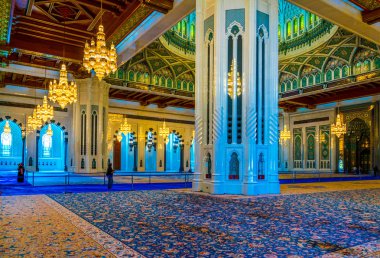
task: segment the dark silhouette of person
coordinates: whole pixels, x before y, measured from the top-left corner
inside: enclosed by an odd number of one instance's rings
[[[108,189],[112,189],[113,182],[113,178],[114,170],[112,168],[112,163],[109,163],[108,166],[106,173],[106,175],[108,179]]]
[[[24,175],[25,169],[23,165],[23,163],[19,163],[21,164],[18,164],[18,169],[17,182],[24,182]]]

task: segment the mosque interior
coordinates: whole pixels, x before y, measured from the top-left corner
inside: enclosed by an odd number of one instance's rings
[[[0,186],[0,195],[4,225],[0,239],[0,256],[25,255],[31,257],[43,257],[54,251],[58,256],[121,257],[280,257],[286,255],[340,257],[344,255],[374,257],[380,254],[379,196],[380,138],[380,2],[376,0],[347,0],[325,1],[288,0],[0,0],[0,183],[17,171],[20,162],[33,177],[77,175],[81,180],[102,183],[94,176],[104,173],[110,164],[118,175],[127,174],[156,176],[173,176],[189,174],[192,189],[171,191],[122,191],[123,178],[117,191],[85,193],[1,197],[7,186]],[[288,184],[311,175],[333,183]],[[39,233],[44,240],[37,244],[33,240]],[[26,221],[19,217],[22,212],[28,215]],[[344,178],[358,181],[338,183]],[[28,187],[21,194],[28,194]]]

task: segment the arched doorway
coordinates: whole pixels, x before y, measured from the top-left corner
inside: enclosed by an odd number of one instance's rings
[[[157,163],[156,143],[156,139],[155,134],[151,128],[150,130],[146,132],[146,136],[145,153],[145,171],[155,171],[157,170],[156,161]]]
[[[166,171],[176,172],[180,171],[181,154],[180,145],[180,140],[177,134],[173,133],[172,133],[168,136],[168,140],[166,144]]]
[[[17,165],[22,162],[22,148],[23,150],[22,135],[21,128],[15,122],[8,120],[4,120],[0,122],[0,171],[13,170],[17,170]]]
[[[348,172],[352,172],[357,173],[360,169],[361,173],[367,173],[371,170],[370,157],[370,129],[368,125],[362,119],[356,118],[348,124],[348,128],[347,133],[345,137],[345,143],[344,154],[345,166]]]
[[[134,160],[135,156],[134,154],[135,150],[134,137],[132,133],[128,133],[127,135],[123,134],[122,133],[121,148],[121,170],[129,172],[134,171],[134,164],[135,166]]]
[[[61,127],[60,127],[55,124],[51,123],[46,125],[42,127],[40,131],[40,135],[38,145],[38,166],[40,171],[64,171],[65,161],[64,163],[65,154],[64,137],[64,133]]]

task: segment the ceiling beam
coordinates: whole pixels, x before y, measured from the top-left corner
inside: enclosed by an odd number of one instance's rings
[[[367,23],[367,24],[371,25],[375,23],[380,22],[380,8],[377,8],[377,9],[369,11],[364,11],[362,12],[362,16],[363,22]]]
[[[34,3],[34,0],[28,0],[28,1],[25,14],[27,16],[31,16]]]

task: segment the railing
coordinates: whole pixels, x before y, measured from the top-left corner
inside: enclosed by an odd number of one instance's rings
[[[84,184],[101,184],[106,185],[107,181],[107,177],[105,172],[91,173],[82,173],[60,172],[53,172],[49,173],[45,172],[28,172],[28,170],[25,174],[25,178],[32,186],[36,186],[36,184],[40,186],[53,185],[57,186],[62,185],[64,186]],[[191,181],[193,174],[194,173],[184,172],[167,173],[163,172],[118,172],[113,175],[114,184],[126,184],[131,185],[131,189],[133,190],[136,183],[136,179],[146,178],[148,181],[140,183],[147,183],[151,184],[154,179],[166,177],[176,179],[184,179],[178,182],[185,182],[185,189]],[[162,181],[159,183],[168,183],[171,181]]]
[[[321,160],[320,163],[320,169],[330,169],[330,161],[328,160]]]
[[[293,170],[291,171],[279,171],[279,176],[280,180],[284,180],[286,181],[290,180],[293,184],[294,183],[298,180],[298,184],[303,179],[307,181],[313,180],[319,182],[323,181],[325,179],[333,178],[336,180],[344,180],[348,178],[349,179],[353,177],[360,179],[365,178],[372,177],[372,175],[370,174],[361,174],[357,175],[344,173],[338,173],[334,172],[331,170],[322,170],[302,171]],[[284,182],[287,183],[289,182]]]
[[[303,166],[303,161],[301,160],[294,160],[294,168],[302,168]]]

